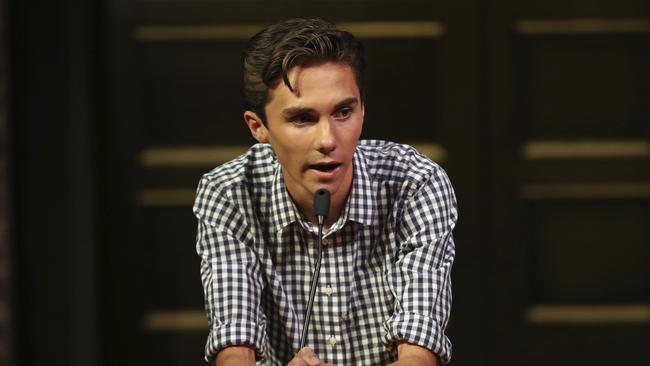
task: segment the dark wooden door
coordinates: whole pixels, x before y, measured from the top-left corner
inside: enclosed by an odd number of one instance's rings
[[[457,259],[454,271],[454,308],[449,330],[454,343],[454,365],[540,364],[583,365],[604,361],[634,365],[648,358],[650,288],[648,224],[648,159],[649,89],[648,5],[646,1],[626,0],[610,6],[607,2],[423,1],[140,1],[108,1],[106,28],[106,121],[101,153],[107,167],[102,187],[103,321],[106,361],[109,365],[161,364],[174,365],[201,364],[207,330],[194,241],[196,224],[190,208],[200,174],[244,151],[253,142],[241,121],[241,53],[245,40],[262,26],[289,17],[321,16],[355,32],[367,45],[369,67],[364,138],[382,138],[413,144],[447,168],[457,193],[461,217],[456,233]]]
[[[649,212],[650,144],[650,78],[649,7],[646,1],[597,2],[587,1],[519,1],[497,2],[490,2],[485,31],[488,121],[493,172],[490,182],[494,191],[489,217],[492,243],[491,283],[494,315],[490,329],[496,335],[488,348],[492,364],[498,358],[501,364],[532,365],[645,364],[650,354],[647,346],[650,332],[650,227]]]

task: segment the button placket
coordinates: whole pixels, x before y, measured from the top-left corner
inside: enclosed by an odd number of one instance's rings
[[[323,304],[329,304],[326,319],[328,326],[323,331],[322,335],[328,350],[326,355],[333,360],[340,356],[341,347],[345,347],[345,338],[342,334],[343,329],[338,314],[340,311],[341,301],[338,297],[342,294],[338,285],[339,280],[338,275],[340,262],[338,257],[340,254],[338,248],[332,245],[337,241],[332,236],[323,238],[323,261],[321,269],[321,282],[319,285],[319,291],[323,299]]]
[[[322,293],[329,297],[334,293],[334,289],[329,285],[327,285],[323,290],[322,288]]]
[[[331,346],[336,346],[338,344],[338,340],[336,336],[332,335],[331,335],[328,340],[328,344]]]

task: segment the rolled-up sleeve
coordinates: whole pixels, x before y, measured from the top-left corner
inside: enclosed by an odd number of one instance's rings
[[[404,203],[399,219],[396,236],[399,246],[397,260],[391,264],[388,273],[388,282],[395,297],[395,306],[393,314],[385,323],[387,343],[403,341],[425,347],[439,356],[443,363],[449,362],[451,355],[451,342],[445,334],[445,329],[449,318],[452,296],[450,275],[455,253],[452,231],[457,220],[457,207],[453,189],[444,171],[438,167],[426,182],[417,188]]]
[[[261,296],[264,285],[259,261],[250,246],[252,240],[244,216],[233,203],[226,192],[222,191],[211,182],[203,180],[199,186],[193,211],[198,219],[198,228],[196,248],[201,260],[201,278],[204,291],[205,307],[210,329],[205,351],[205,361],[212,362],[220,350],[228,346],[237,345],[248,345],[254,347],[259,358],[265,353],[266,343],[266,320],[261,307]]]

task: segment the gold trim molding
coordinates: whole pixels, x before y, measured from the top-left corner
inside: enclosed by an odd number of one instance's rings
[[[203,166],[212,168],[228,161],[246,152],[251,147],[246,145],[234,145],[232,146],[192,147],[152,148],[143,150],[139,155],[138,160],[141,167],[146,168],[202,167]],[[137,193],[136,200],[137,205],[143,207],[168,207],[191,206],[195,198],[195,188],[147,188],[141,190]],[[443,163],[447,156],[447,150],[439,144],[411,143],[411,146],[437,163]]]
[[[642,182],[637,183],[576,183],[554,184],[525,184],[521,190],[521,198],[531,200],[556,199],[643,199],[650,198],[650,183]]]
[[[134,40],[141,42],[194,41],[246,41],[267,25],[265,24],[207,24],[203,25],[150,25],[137,27],[133,35]],[[341,28],[351,32],[361,39],[372,39],[383,38],[387,39],[402,38],[438,38],[444,36],[445,28],[441,22],[435,21],[390,21],[388,22],[347,22],[337,24]]]
[[[557,141],[532,141],[525,143],[522,147],[522,154],[524,158],[529,160],[540,159],[560,159],[583,158],[645,158],[650,157],[650,142],[642,140],[612,140],[600,141],[596,140],[590,141]]]
[[[247,152],[250,147],[249,145],[225,145],[223,146],[209,146],[161,147],[149,148],[144,150],[139,154],[138,159],[139,165],[144,168],[177,167],[190,167],[199,166],[214,167],[231,160]],[[411,146],[434,161],[440,163],[445,161],[447,154],[445,148],[438,144],[418,143],[407,143]]]
[[[139,165],[145,168],[168,167],[205,166],[213,167],[222,164],[235,158],[247,152],[250,147],[249,145],[231,145],[229,146],[211,146],[199,147],[195,146],[179,147],[162,147],[145,149],[139,154]]]
[[[528,308],[525,312],[524,318],[528,324],[590,324],[613,323],[650,323],[650,305],[539,305]]]
[[[431,21],[389,21],[385,22],[357,22],[339,23],[337,26],[354,34],[358,38],[364,39],[385,38],[438,38],[443,36],[445,32],[445,27],[441,22]]]
[[[139,26],[134,32],[133,37],[136,41],[143,42],[184,41],[240,41],[247,40],[259,31],[265,25],[257,24],[246,24],[216,25],[181,25],[173,26],[169,25],[165,26]]]
[[[144,321],[144,326],[147,330],[154,331],[208,331],[208,323],[205,312],[201,310],[183,310],[181,311],[155,311],[146,315]]]
[[[514,23],[514,29],[516,33],[527,35],[557,35],[580,34],[641,34],[650,32],[650,19],[641,18],[639,19],[612,19],[590,18],[584,18],[580,19],[527,19],[519,20]]]
[[[437,144],[417,143],[406,143],[428,157],[433,161],[437,163],[442,163],[446,160],[447,156],[447,152],[445,148],[441,145]]]

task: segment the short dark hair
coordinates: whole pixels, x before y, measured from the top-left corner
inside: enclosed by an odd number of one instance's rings
[[[291,91],[294,91],[288,77],[288,73],[294,66],[306,66],[331,61],[344,63],[350,66],[353,71],[362,100],[364,93],[364,81],[365,63],[363,45],[349,32],[337,29],[334,25],[321,19],[297,19],[288,20],[269,26],[252,37],[249,41],[243,56],[244,74],[244,90],[245,108],[258,114],[266,124],[264,109],[268,101],[268,90],[276,86],[281,78]]]

